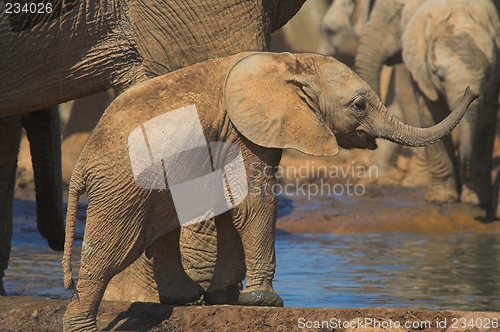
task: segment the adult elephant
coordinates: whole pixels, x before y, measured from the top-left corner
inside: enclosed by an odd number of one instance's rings
[[[0,118],[34,111],[111,88],[122,91],[134,84],[164,73],[211,58],[225,56],[246,50],[268,50],[271,33],[286,23],[299,9],[305,0],[285,1],[281,0],[251,1],[237,0],[196,2],[192,1],[151,1],[91,2],[75,0],[60,0],[44,4],[42,10],[45,14],[29,14],[22,11],[16,14],[16,8],[4,3],[0,4],[0,61],[1,93]],[[19,126],[11,127],[4,118],[0,130],[0,141],[3,160],[11,160],[4,174],[12,178],[19,144],[16,138],[21,130]],[[2,226],[11,216],[12,190],[7,190],[2,201]],[[5,268],[10,250],[10,236],[7,227],[1,227],[2,251],[6,251],[8,255],[0,254],[0,260],[5,260]],[[195,238],[204,237],[195,233],[188,237]],[[201,266],[200,259],[191,264]]]
[[[450,138],[426,148],[430,179],[426,196],[427,200],[438,203],[458,201],[478,205],[485,205],[491,202],[491,159],[495,127],[500,76],[498,72],[500,37],[500,25],[496,6],[491,0],[440,0],[436,1],[418,0],[377,0],[370,19],[365,28],[360,41],[356,63],[358,72],[375,90],[379,92],[379,75],[383,64],[401,54],[405,64],[411,73],[419,102],[422,126],[432,125],[444,117],[459,99],[458,91],[465,86],[469,86],[480,94],[479,99],[472,104],[471,109],[459,127],[459,160],[455,162],[455,153]],[[461,181],[461,191],[458,185]]]

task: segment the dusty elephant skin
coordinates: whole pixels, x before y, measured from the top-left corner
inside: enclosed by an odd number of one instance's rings
[[[0,14],[0,45],[2,43],[0,76],[10,78],[2,82],[0,116],[4,116],[33,111],[105,90],[111,87],[122,90],[136,83],[209,58],[231,55],[244,49],[265,50],[269,48],[270,34],[282,26],[298,11],[305,0],[283,1],[251,1],[229,0],[222,5],[220,1],[205,2],[202,6],[195,2],[175,1],[133,1],[92,3],[84,1],[74,1],[60,12],[58,16],[47,22],[41,22],[20,31],[14,28],[12,18],[17,16],[2,10]],[[11,84],[22,80],[23,84]]]
[[[411,72],[420,110],[420,118],[423,126],[429,126],[444,118],[457,101],[464,86],[469,86],[480,95],[458,128],[458,158],[456,158],[452,140],[448,138],[439,143],[426,148],[427,163],[430,176],[426,199],[437,204],[458,201],[475,205],[489,205],[492,199],[491,173],[493,145],[500,84],[498,65],[500,58],[500,29],[499,10],[500,2],[488,0],[441,0],[437,1],[417,0],[378,0],[375,5],[369,21],[362,33],[356,63],[360,75],[378,92],[379,74],[383,64],[400,54],[406,67]]]
[[[151,120],[188,109],[197,110],[204,142],[224,142],[239,147],[247,175],[248,195],[229,211],[215,217],[219,239],[231,236],[230,229],[237,230],[242,246],[228,247],[223,240],[218,246],[218,257],[212,282],[205,293],[217,297],[233,286],[226,277],[233,266],[219,257],[231,257],[245,261],[247,277],[246,287],[238,297],[239,304],[283,306],[283,302],[272,288],[275,265],[274,239],[276,198],[265,191],[275,183],[275,175],[265,171],[278,166],[283,148],[293,148],[312,155],[331,156],[337,154],[339,147],[376,149],[375,138],[380,137],[411,146],[427,145],[437,141],[452,130],[476,96],[468,90],[455,111],[446,119],[432,128],[416,128],[405,125],[389,114],[381,102],[368,85],[346,66],[331,58],[312,54],[243,53],[230,57],[200,63],[148,81],[135,86],[124,93],[109,106],[82,151],[71,180],[68,207],[65,252],[63,259],[64,283],[67,288],[73,287],[70,259],[79,194],[87,192],[89,201],[85,234],[82,246],[81,266],[75,295],[68,306],[63,321],[65,331],[95,330],[97,309],[110,279],[137,259],[144,252],[152,258],[154,275],[161,303],[188,302],[198,299],[205,291],[183,271],[178,247],[180,212],[174,206],[173,186],[156,189],[147,189],[140,186],[134,173],[136,145],[130,145],[131,134],[149,131]],[[152,181],[156,175],[152,173],[140,179]],[[184,161],[187,169],[196,166]],[[225,174],[231,182],[235,174]],[[168,165],[163,172],[170,175]]]
[[[286,23],[299,9],[305,0],[286,0],[246,1],[237,0],[196,2],[192,1],[146,1],[106,1],[102,2],[80,1],[65,1],[51,2],[52,12],[44,12],[48,7],[38,8],[42,12],[35,15],[27,13],[9,13],[5,4],[0,4],[0,76],[4,78],[0,95],[0,150],[2,154],[0,169],[5,170],[0,175],[0,295],[4,294],[1,279],[7,266],[10,253],[13,193],[16,160],[19,149],[18,138],[21,134],[20,114],[34,111],[111,88],[122,91],[134,84],[179,68],[212,58],[227,56],[243,51],[263,51],[269,49],[271,33]],[[51,248],[61,250],[63,239],[63,218],[62,212],[59,127],[35,120],[27,123],[33,155],[41,156],[33,159],[38,205],[37,210],[41,234],[48,235]],[[212,253],[211,257],[193,254],[187,261],[195,278],[206,282],[210,280],[213,268],[215,246],[203,240],[194,249]],[[187,238],[197,237],[210,239],[214,233],[199,228],[185,231]],[[195,262],[207,258],[212,262],[212,267],[199,266]],[[48,108],[38,112],[55,115],[57,111]],[[136,277],[143,284],[148,284],[142,275]],[[143,296],[151,296],[145,287]]]

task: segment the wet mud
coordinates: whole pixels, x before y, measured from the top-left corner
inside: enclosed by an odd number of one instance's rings
[[[500,313],[451,311],[447,310],[414,310],[406,308],[330,309],[253,307],[229,306],[172,306],[148,303],[102,302],[98,316],[98,329],[114,331],[297,331],[301,330],[322,331],[404,331],[412,330],[439,331],[494,331],[500,319]],[[21,297],[6,297],[0,304],[0,325],[2,331],[60,331],[62,316],[68,301]]]

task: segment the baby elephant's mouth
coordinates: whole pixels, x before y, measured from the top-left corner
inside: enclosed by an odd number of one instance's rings
[[[356,148],[373,150],[377,148],[377,145],[375,141],[375,137],[363,131],[357,130],[352,132],[337,134],[336,137],[337,141],[340,147],[347,149],[351,149]]]

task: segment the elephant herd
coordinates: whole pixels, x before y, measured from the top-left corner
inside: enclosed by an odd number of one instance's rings
[[[436,1],[416,0],[335,0],[324,18],[323,27],[325,38],[319,51],[335,56],[353,66],[359,75],[380,95],[381,89],[381,73],[384,65],[393,65],[395,83],[389,86],[394,89],[387,92],[393,94],[388,108],[394,111],[393,102],[399,102],[396,113],[412,125],[428,127],[443,119],[460,99],[462,86],[469,86],[481,96],[471,106],[454,137],[447,137],[440,142],[425,148],[428,179],[426,200],[439,204],[459,201],[472,205],[490,206],[496,216],[500,218],[500,209],[496,199],[498,188],[492,189],[492,158],[497,116],[500,81],[499,57],[500,38],[499,1],[440,0]],[[380,162],[386,161],[389,157],[382,154]]]
[[[492,158],[500,82],[500,40],[499,1],[483,0],[334,0],[323,20],[323,30],[318,51],[328,55],[268,53],[272,33],[293,17],[306,0],[280,0],[248,1],[228,0],[199,2],[183,1],[101,2],[61,1],[58,10],[43,19],[4,11],[0,15],[0,72],[2,76],[0,115],[0,168],[0,293],[5,294],[1,281],[9,258],[12,229],[12,198],[21,127],[26,128],[32,151],[37,197],[37,215],[40,233],[47,237],[52,248],[60,250],[64,242],[64,286],[76,290],[64,317],[64,331],[96,330],[97,309],[102,298],[184,304],[203,297],[208,304],[284,305],[271,286],[275,269],[274,239],[276,198],[249,191],[241,201],[228,189],[239,175],[237,167],[222,168],[225,181],[220,187],[229,205],[228,211],[206,215],[197,222],[183,227],[177,207],[167,161],[144,167],[141,180],[163,181],[163,186],[139,187],[132,152],[138,145],[129,139],[136,128],[145,135],[154,126],[151,119],[175,114],[184,109],[195,110],[204,142],[225,142],[239,150],[242,166],[262,169],[259,185],[268,186],[276,180],[263,171],[279,164],[283,148],[291,148],[316,156],[334,156],[340,148],[376,149],[378,137],[407,146],[424,146],[429,178],[426,199],[435,203],[460,202],[493,207]],[[108,108],[81,152],[70,182],[65,240],[62,219],[59,118],[50,106],[111,88],[121,93]],[[78,197],[86,191],[89,201],[78,283],[73,285],[70,261]],[[382,65],[394,65],[400,81],[391,92],[410,126],[390,114],[379,98]],[[176,143],[162,142],[162,150],[171,153],[182,143],[199,150],[191,136],[177,134],[176,139],[187,138]],[[193,165],[179,162],[170,165],[182,179]],[[156,153],[150,148],[162,140],[149,137],[145,144],[145,162]],[[176,128],[190,133],[192,121],[180,116]],[[458,136],[453,142],[449,134],[458,123]],[[189,155],[175,153],[184,162]],[[240,291],[245,274],[247,278],[245,289]]]
[[[500,23],[498,13],[499,2],[486,0],[473,1],[453,0],[423,1],[388,1],[376,1],[361,38],[356,59],[356,70],[377,92],[382,65],[400,56],[406,68],[411,74],[413,88],[410,92],[418,110],[422,126],[429,126],[444,118],[461,97],[460,89],[465,84],[480,95],[459,126],[456,140],[452,142],[451,137],[425,148],[429,177],[426,200],[437,203],[445,203],[459,201],[470,204],[488,206],[492,201],[492,183],[491,179],[493,144],[495,134],[500,78],[499,69]]]

